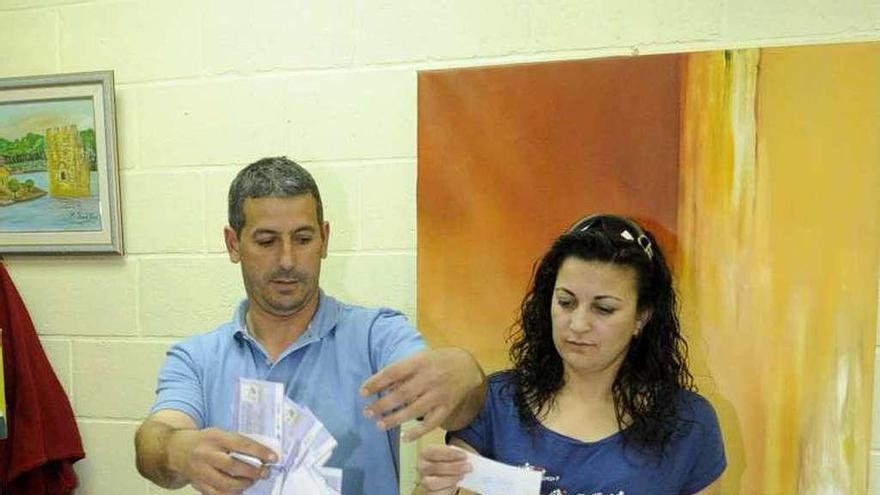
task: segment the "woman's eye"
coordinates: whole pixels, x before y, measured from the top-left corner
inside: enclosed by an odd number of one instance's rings
[[[572,307],[574,303],[573,302],[572,300],[564,299],[559,299],[557,302],[560,307],[564,308],[568,308]]]
[[[596,306],[596,310],[600,313],[605,315],[612,314],[615,310],[616,309],[608,307],[600,306]]]

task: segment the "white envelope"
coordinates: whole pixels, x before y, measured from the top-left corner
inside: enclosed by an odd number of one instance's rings
[[[541,472],[505,464],[471,453],[467,451],[468,461],[472,468],[471,472],[467,473],[458,486],[483,495],[539,495],[543,476]]]

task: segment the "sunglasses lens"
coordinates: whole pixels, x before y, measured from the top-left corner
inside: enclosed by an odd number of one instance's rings
[[[601,232],[609,239],[613,242],[618,242],[622,240],[626,243],[635,243],[639,246],[649,259],[653,259],[653,252],[650,240],[637,225],[625,218],[614,215],[592,215],[580,220],[567,231],[570,233],[580,233],[590,231],[596,231]]]

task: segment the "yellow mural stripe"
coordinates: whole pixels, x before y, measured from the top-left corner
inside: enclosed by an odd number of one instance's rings
[[[683,129],[681,148],[679,230],[680,248],[678,277],[682,303],[682,320],[691,348],[691,365],[700,388],[714,403],[724,430],[729,466],[721,484],[724,493],[759,493],[766,487],[740,486],[746,466],[746,448],[742,440],[743,424],[753,425],[758,435],[767,424],[762,416],[763,395],[755,393],[755,379],[739,380],[736,375],[714,372],[718,362],[747,363],[754,357],[754,339],[737,338],[738,329],[755,325],[761,318],[760,311],[740,312],[737,308],[761,306],[754,303],[762,298],[762,282],[755,257],[761,237],[757,211],[760,181],[755,163],[755,132],[754,103],[759,54],[757,49],[689,54],[682,85]],[[749,463],[749,479],[765,479],[765,462]],[[751,442],[748,457],[767,457],[767,445]],[[742,411],[736,405],[747,401],[753,406]]]
[[[683,322],[691,347],[691,363],[702,389],[716,405],[724,432],[730,465],[722,481],[722,493],[866,493],[870,438],[872,374],[877,314],[877,276],[880,263],[880,222],[877,218],[880,176],[880,43],[715,52],[690,54],[684,68],[679,223],[679,276]]]

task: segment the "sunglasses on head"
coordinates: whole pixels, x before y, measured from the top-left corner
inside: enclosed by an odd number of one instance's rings
[[[634,222],[624,217],[615,215],[605,214],[595,214],[583,218],[568,229],[567,233],[600,232],[613,241],[611,242],[622,240],[631,243],[636,243],[644,252],[647,256],[649,260],[653,260],[653,255],[652,244],[650,240],[641,228]]]

